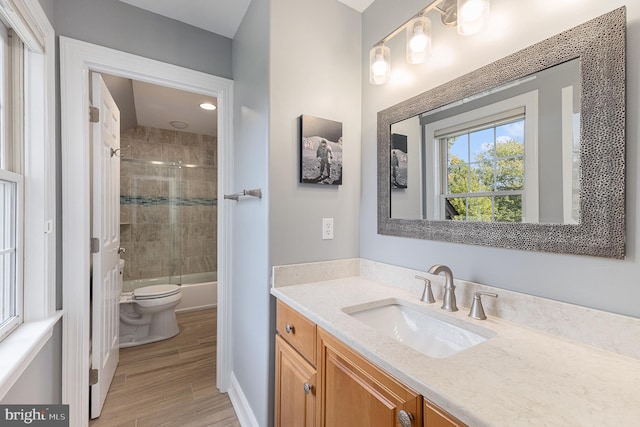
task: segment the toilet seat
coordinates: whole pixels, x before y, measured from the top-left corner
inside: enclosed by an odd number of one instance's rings
[[[171,296],[176,294],[180,292],[180,287],[177,285],[164,284],[166,285],[159,285],[147,286],[135,289],[133,292],[133,300],[142,300],[153,299]]]

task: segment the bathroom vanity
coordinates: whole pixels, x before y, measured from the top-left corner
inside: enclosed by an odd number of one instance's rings
[[[634,425],[640,417],[640,359],[634,344],[640,337],[640,320],[514,293],[467,282],[456,280],[460,311],[449,313],[440,309],[443,281],[439,276],[432,276],[437,303],[429,304],[420,301],[422,282],[414,278],[415,271],[364,260],[344,260],[274,268],[272,294],[277,298],[276,351],[276,425],[367,426],[475,426],[588,425],[611,426]],[[362,320],[357,314],[388,305],[403,307],[483,336],[483,340],[449,354],[429,354],[409,340],[403,342],[379,327]],[[480,321],[468,318],[472,290],[495,290],[501,297],[484,302],[488,319]],[[408,419],[407,425],[399,421],[399,416]]]
[[[320,425],[335,426],[343,425],[356,426],[395,426],[403,415],[410,425],[423,426],[463,426],[463,423],[425,399],[419,394],[380,369],[339,340],[279,300],[277,306],[276,361],[276,426],[315,426],[318,421]]]

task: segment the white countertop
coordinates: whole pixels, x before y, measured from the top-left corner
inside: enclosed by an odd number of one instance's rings
[[[359,276],[347,278],[272,288],[272,294],[347,344],[394,377],[470,426],[612,426],[619,427],[640,425],[640,360],[599,349],[490,316],[487,320],[479,321],[467,318],[468,308],[462,307],[453,314],[440,309],[441,303],[427,304],[419,301],[419,295]],[[389,298],[398,298],[462,321],[489,329],[497,334],[485,342],[446,358],[431,358],[378,332],[342,311],[346,307],[373,302]]]

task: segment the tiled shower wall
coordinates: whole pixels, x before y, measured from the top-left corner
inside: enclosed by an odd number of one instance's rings
[[[121,134],[122,153],[124,158],[121,162],[121,245],[127,249],[121,256],[125,261],[124,281],[216,271],[217,187],[217,139],[211,136],[139,126]],[[175,167],[127,161],[131,159],[202,165],[212,168]]]

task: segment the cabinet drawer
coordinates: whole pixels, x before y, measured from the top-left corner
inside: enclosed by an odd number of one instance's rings
[[[281,336],[304,357],[315,366],[316,362],[316,325],[297,312],[278,300],[277,305],[277,310],[276,329],[279,335]]]
[[[424,402],[424,427],[465,427],[467,426],[437,406],[430,402],[425,397]]]

